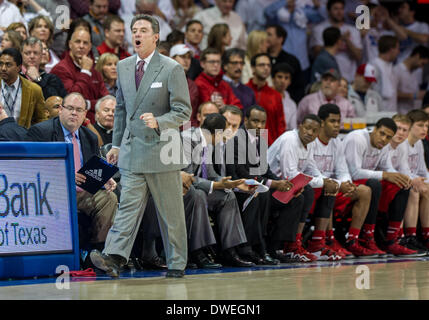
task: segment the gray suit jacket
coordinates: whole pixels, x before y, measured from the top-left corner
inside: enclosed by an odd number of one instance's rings
[[[179,128],[184,122],[189,120],[192,111],[186,77],[182,66],[172,59],[159,54],[156,49],[137,91],[135,83],[136,55],[127,58],[119,62],[117,68],[118,72],[115,117],[112,146],[120,146],[119,162],[118,167],[137,173],[148,173],[165,172],[179,170],[184,167],[181,157],[182,151]],[[157,120],[159,127],[159,131],[148,127],[138,118],[144,113],[153,113]],[[161,160],[161,150],[171,149],[172,144],[174,145],[173,156],[181,160],[170,163]],[[166,130],[171,128],[176,135],[174,141],[162,141],[162,135],[166,133],[171,134],[172,130]]]
[[[198,176],[200,172],[202,153],[203,155],[202,139],[199,128],[193,128],[182,132],[182,139],[184,147],[186,158],[189,164],[184,170],[186,173],[194,174],[195,180],[193,184],[195,188],[203,190],[207,193],[210,191],[211,183],[213,181],[219,181],[222,177],[217,174],[213,166],[212,162],[212,158],[213,146],[210,144],[208,144],[208,161],[206,164],[208,178],[204,179]]]

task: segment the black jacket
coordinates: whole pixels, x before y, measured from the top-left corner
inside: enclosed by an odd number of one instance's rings
[[[42,88],[43,96],[44,96],[45,100],[52,96],[59,96],[63,98],[67,95],[67,92],[62,82],[59,77],[54,74],[47,73],[43,71],[40,71],[41,81],[38,81],[40,82],[29,80],[38,85]],[[24,78],[26,76],[22,74],[21,74]]]
[[[27,140],[31,141],[44,142],[64,142],[65,140],[63,131],[60,122],[59,117],[55,117],[55,118],[47,120],[37,124],[33,125],[28,131],[27,136]],[[85,127],[80,126],[79,131],[79,136],[81,147],[82,154],[83,158],[83,163],[85,163],[94,155],[99,155],[98,139],[95,134]]]
[[[9,117],[0,121],[0,141],[24,141],[26,138],[27,130],[16,123],[13,117]]]

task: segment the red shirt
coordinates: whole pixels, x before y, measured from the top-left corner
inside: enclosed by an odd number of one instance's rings
[[[246,85],[252,89],[254,93],[257,104],[264,108],[267,114],[266,128],[268,131],[268,144],[271,145],[286,129],[285,117],[284,112],[282,100],[280,93],[273,89],[269,87],[267,83],[262,87],[258,90],[252,79],[246,84]]]
[[[87,116],[91,121],[91,123],[95,123],[95,105],[99,98],[110,94],[107,89],[106,89],[102,75],[92,67],[91,71],[91,78],[88,74],[81,72],[80,68],[75,65],[68,52],[62,60],[52,69],[50,73],[57,75],[63,83],[67,92],[78,92],[82,94],[86,100],[90,100],[92,109],[88,110]]]
[[[225,104],[234,105],[242,109],[243,109],[242,105],[240,101],[234,94],[231,88],[227,82],[222,79],[222,73],[215,77],[212,77],[203,72],[195,79],[195,84],[197,85],[199,92],[199,104],[211,100],[211,95],[215,92],[219,92],[222,96]]]
[[[100,56],[105,53],[110,53],[114,54],[118,56],[119,60],[121,60],[130,56],[131,56],[127,51],[121,48],[119,48],[119,54],[116,54],[114,48],[110,48],[106,43],[104,40],[103,43],[97,47],[97,50],[100,55]]]

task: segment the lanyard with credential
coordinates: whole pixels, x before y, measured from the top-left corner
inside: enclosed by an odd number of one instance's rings
[[[10,116],[13,117],[14,115],[13,110],[14,112],[14,108],[19,91],[21,86],[21,82],[19,82],[18,88],[17,88],[14,99],[13,99],[11,107],[10,104],[9,106],[7,99],[6,101],[6,97],[4,93],[4,88],[2,88],[2,94],[4,98],[5,103],[10,113]]]

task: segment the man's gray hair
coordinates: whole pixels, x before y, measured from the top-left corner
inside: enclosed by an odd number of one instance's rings
[[[98,100],[95,106],[95,112],[98,112],[102,103],[107,100],[114,100],[116,103],[116,97],[115,97],[111,95],[108,95],[103,97]]]
[[[37,44],[39,45],[42,52],[43,52],[43,48],[42,41],[38,39],[35,37],[30,37],[28,38],[22,42],[22,48],[27,45],[28,46],[33,46]]]

